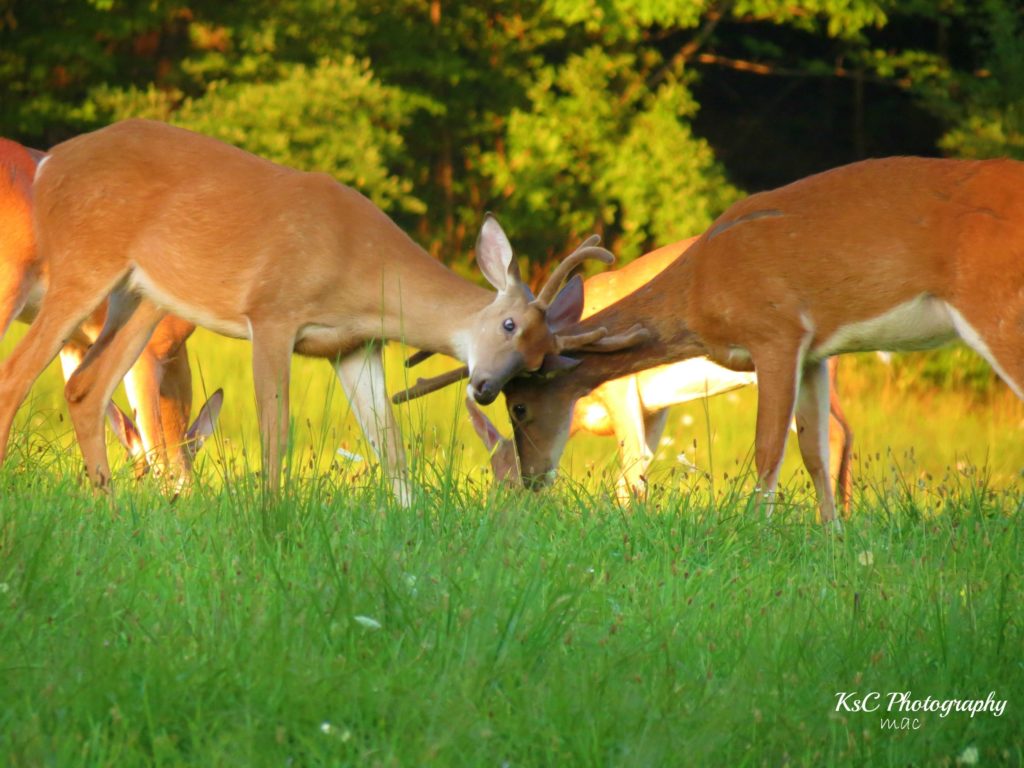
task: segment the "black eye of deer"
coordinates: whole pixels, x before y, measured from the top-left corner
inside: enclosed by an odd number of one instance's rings
[[[510,333],[514,332],[516,328],[516,324],[512,318],[506,318],[503,322],[503,326],[504,330]]]
[[[512,412],[514,417],[518,420],[522,420],[526,416],[527,410],[526,406],[521,403],[517,403],[512,406]]]

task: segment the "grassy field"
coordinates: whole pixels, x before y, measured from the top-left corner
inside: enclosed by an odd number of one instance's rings
[[[383,490],[373,462],[341,460],[335,448],[367,454],[326,364],[298,360],[294,370],[294,446],[288,492],[274,504],[261,503],[254,478],[258,454],[247,346],[203,337],[194,345],[197,379],[227,392],[221,434],[207,449],[193,493],[171,502],[147,482],[121,481],[113,499],[97,498],[85,487],[59,399],[58,375],[49,370],[21,415],[10,458],[0,473],[0,764],[11,765],[854,765],[1021,765],[1024,761],[1024,533],[1021,528],[1024,408],[1004,392],[982,403],[956,393],[915,391],[870,359],[844,370],[843,392],[857,438],[855,510],[841,539],[819,530],[793,445],[784,472],[785,501],[771,523],[754,514],[747,501],[755,392],[675,409],[656,468],[653,498],[627,513],[609,501],[614,446],[600,439],[574,441],[562,469],[568,477],[548,494],[493,493],[456,393],[441,393],[401,413],[418,481],[414,506],[398,509]],[[1001,713],[901,711],[889,698],[904,692],[908,702],[987,699],[1007,702]],[[877,711],[837,711],[838,694],[855,692]],[[680,452],[699,469],[685,471]]]

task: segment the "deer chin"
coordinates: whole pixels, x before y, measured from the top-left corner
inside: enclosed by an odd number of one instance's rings
[[[529,476],[523,475],[522,480],[523,486],[531,491],[538,492],[550,487],[555,481],[557,474],[557,469],[553,468],[545,472]]]

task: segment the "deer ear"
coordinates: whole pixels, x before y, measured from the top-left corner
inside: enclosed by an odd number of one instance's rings
[[[488,282],[499,292],[505,292],[522,283],[519,268],[508,239],[497,220],[492,214],[488,213],[485,217],[475,248],[477,263]]]
[[[203,406],[192,425],[188,429],[185,438],[186,445],[189,446],[190,453],[195,456],[201,448],[206,439],[213,434],[223,402],[223,390],[218,388]]]
[[[465,400],[467,409],[469,413],[471,422],[476,432],[483,442],[488,450],[493,450],[494,446],[499,443],[502,437],[498,430],[483,412],[476,404],[471,397],[466,396]]]
[[[547,323],[551,332],[556,333],[567,327],[578,323],[581,317],[584,303],[584,293],[582,277],[575,275],[558,294],[548,309],[546,315]]]
[[[106,410],[108,423],[111,429],[128,454],[130,458],[137,459],[145,453],[140,433],[130,418],[118,407],[111,401]]]

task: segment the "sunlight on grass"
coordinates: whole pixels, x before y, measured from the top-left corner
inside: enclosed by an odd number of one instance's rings
[[[20,417],[9,460],[0,472],[0,672],[5,705],[0,711],[0,762],[11,765],[468,765],[869,765],[1021,763],[1024,629],[1020,469],[1024,466],[1021,404],[1001,394],[982,404],[952,391],[908,396],[871,360],[843,370],[847,412],[857,434],[854,512],[841,538],[814,524],[812,492],[791,446],[777,515],[765,522],[749,501],[754,391],[675,409],[655,466],[651,498],[627,511],[611,502],[614,444],[593,437],[572,442],[557,487],[542,493],[491,491],[484,449],[474,438],[454,388],[399,410],[416,484],[411,508],[396,506],[326,364],[297,358],[293,370],[292,448],[288,482],[277,500],[259,496],[256,426],[247,345],[200,334],[192,348],[197,390],[226,389],[224,416],[191,493],[170,500],[151,482],[134,483],[123,461],[113,497],[96,496],[87,486],[60,399],[59,374],[48,370]],[[1005,714],[920,714],[919,728],[889,728],[878,714],[837,709],[837,693],[911,691],[915,697],[1006,699]],[[393,388],[404,381],[398,346],[386,353]],[[424,373],[444,371],[445,361],[429,361]],[[490,417],[507,425],[499,405]]]

